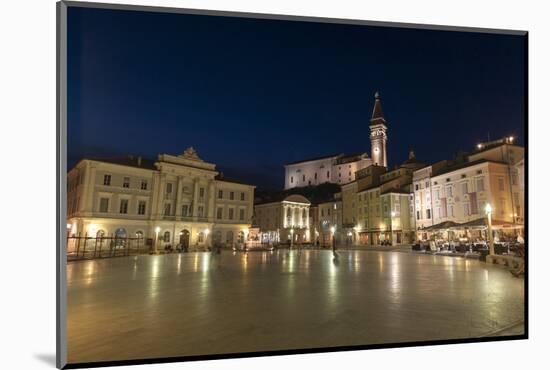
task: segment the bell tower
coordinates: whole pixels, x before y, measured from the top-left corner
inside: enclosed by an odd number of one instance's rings
[[[383,166],[387,168],[387,156],[386,152],[387,132],[387,128],[381,105],[379,92],[375,92],[375,100],[372,117],[370,121],[371,158],[374,165]]]

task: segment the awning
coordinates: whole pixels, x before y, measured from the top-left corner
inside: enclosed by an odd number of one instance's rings
[[[432,231],[445,230],[456,227],[456,226],[461,225],[457,223],[452,221],[445,221],[440,223],[421,229],[417,231]]]

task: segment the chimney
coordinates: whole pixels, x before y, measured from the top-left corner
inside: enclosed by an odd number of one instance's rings
[[[415,154],[413,150],[411,149],[410,148],[409,155],[409,159],[411,159],[415,158]]]
[[[137,158],[137,165],[140,166],[141,166],[142,158],[143,157],[139,156]]]

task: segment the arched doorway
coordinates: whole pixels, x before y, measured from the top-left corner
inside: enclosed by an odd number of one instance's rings
[[[187,230],[185,229],[180,232],[180,238],[179,243],[180,243],[182,248],[186,249],[189,247],[190,237],[190,232]]]
[[[222,242],[222,234],[220,230],[218,230],[214,232],[212,238],[212,242],[213,246],[217,246],[215,247],[221,246]]]

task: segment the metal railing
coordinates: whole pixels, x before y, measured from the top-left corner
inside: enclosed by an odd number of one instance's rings
[[[135,237],[131,238],[127,237],[123,238],[115,236],[105,237],[100,237],[82,236],[67,236],[67,260],[70,261],[86,259],[105,258],[121,256],[126,256],[144,254],[149,253],[153,240]]]

